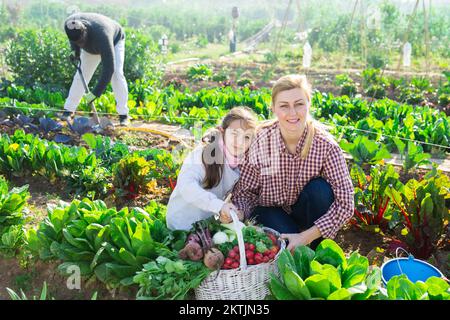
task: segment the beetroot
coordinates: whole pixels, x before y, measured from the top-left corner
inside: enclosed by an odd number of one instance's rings
[[[206,252],[203,260],[206,267],[211,270],[217,270],[221,268],[224,263],[224,256],[221,251],[216,248],[211,248]]]
[[[193,242],[189,242],[179,253],[180,258],[185,260],[198,261],[202,259],[204,255],[203,256],[203,251],[199,243]]]

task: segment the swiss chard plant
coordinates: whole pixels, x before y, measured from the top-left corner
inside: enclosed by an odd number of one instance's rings
[[[391,155],[384,144],[380,148],[380,145],[364,136],[360,135],[355,139],[353,143],[350,143],[344,140],[341,140],[340,145],[342,149],[350,154],[353,158],[354,162],[361,166],[361,165],[366,164],[376,164],[381,162],[385,159],[391,158]]]
[[[296,248],[293,255],[287,250],[283,250],[277,262],[280,274],[279,278],[272,274],[269,286],[272,298],[279,300],[363,300],[376,298],[381,284],[381,270],[377,267],[370,267],[367,258],[355,252],[347,258],[341,248],[332,240],[326,239],[320,243],[315,252],[307,246],[300,246]]]
[[[400,188],[401,184],[398,180],[399,176],[392,165],[382,166],[378,165],[371,167],[370,175],[366,175],[359,165],[353,165],[351,171],[352,180],[355,187],[355,206],[354,215],[351,221],[352,224],[361,228],[376,231],[380,230],[384,232],[388,229],[389,225],[395,225],[397,222],[396,215],[393,209],[395,209],[392,205],[391,199],[385,190],[389,187]]]
[[[101,160],[104,166],[109,167],[116,163],[121,159],[126,156],[130,153],[128,146],[126,144],[119,142],[113,142],[108,136],[95,135],[91,133],[87,133],[82,136],[82,138],[87,144],[91,150],[95,151],[96,156]]]
[[[394,138],[394,141],[401,155],[403,162],[403,170],[406,174],[422,165],[430,164],[430,161],[431,155],[427,153],[424,153],[422,147],[419,145],[417,145],[413,142],[409,140],[407,144],[398,138]]]
[[[444,174],[440,173],[433,166],[433,170],[426,175],[423,180],[419,181],[412,179],[407,182],[403,187],[398,190],[391,186],[386,189],[387,194],[389,195],[394,206],[400,211],[401,215],[403,228],[401,231],[401,237],[403,240],[403,246],[407,249],[416,257],[423,259],[428,259],[435,251],[441,240],[441,236],[445,233],[449,218],[448,199],[450,199],[450,178]]]
[[[133,200],[143,195],[151,193],[158,193],[158,189],[156,180],[153,175],[156,170],[156,164],[154,160],[147,161],[145,158],[134,155],[129,155],[113,166],[113,186],[115,195],[118,199]]]

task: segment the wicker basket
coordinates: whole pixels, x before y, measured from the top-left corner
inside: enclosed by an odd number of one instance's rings
[[[280,249],[274,260],[268,263],[263,263],[256,265],[251,265],[247,267],[242,262],[245,258],[245,250],[243,250],[243,243],[239,242],[240,252],[244,252],[243,259],[241,257],[241,266],[237,269],[215,271],[208,276],[195,290],[195,296],[197,300],[263,300],[270,293],[267,285],[270,280],[270,273],[278,275],[277,260],[281,252],[285,247],[285,242],[279,239],[278,242]],[[263,230],[271,232],[279,238],[279,233],[272,229],[263,227]]]

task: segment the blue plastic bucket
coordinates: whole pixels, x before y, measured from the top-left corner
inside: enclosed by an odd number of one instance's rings
[[[407,258],[396,258],[388,261],[383,264],[381,268],[382,278],[384,285],[393,277],[398,275],[405,274],[411,282],[423,281],[424,282],[429,278],[434,276],[446,279],[444,276],[437,268],[426,262],[415,258],[411,255]]]

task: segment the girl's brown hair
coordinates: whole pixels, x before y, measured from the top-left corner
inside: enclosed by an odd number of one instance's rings
[[[280,92],[295,89],[297,88],[303,90],[310,104],[311,102],[312,90],[309,83],[304,75],[293,74],[284,76],[277,80],[272,89],[272,106],[274,108],[277,96]],[[310,151],[315,134],[319,133],[324,134],[333,139],[331,135],[328,132],[328,128],[323,124],[312,118],[312,116],[308,113],[306,122],[307,126],[307,135],[305,141],[305,143],[300,155],[301,159],[305,159]],[[270,126],[277,121],[275,120],[268,123],[264,124],[264,127]]]
[[[255,130],[257,126],[257,116],[249,107],[233,107],[222,120],[221,124],[206,133],[202,140],[208,144],[203,148],[202,157],[202,162],[205,168],[206,174],[202,184],[205,189],[210,189],[218,185],[222,178],[224,167],[224,156],[220,146],[219,145],[220,139],[223,139],[223,133],[230,126],[232,122],[238,120],[241,122],[241,126],[247,130]]]

